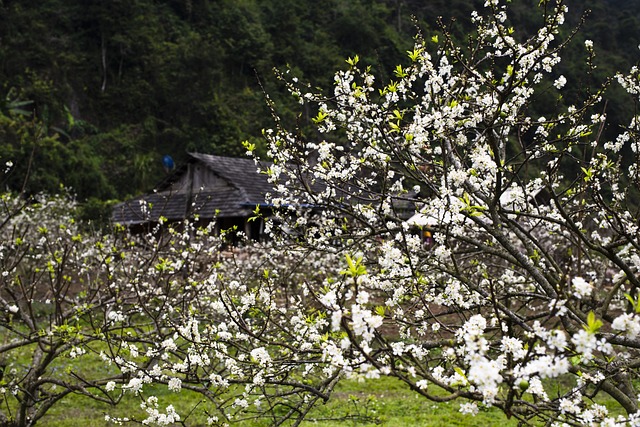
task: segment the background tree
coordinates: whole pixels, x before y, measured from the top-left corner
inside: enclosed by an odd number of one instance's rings
[[[2,425],[21,427],[41,424],[48,411],[72,393],[111,405],[106,419],[119,424],[127,422],[154,425],[200,425],[203,412],[211,425],[222,425],[234,421],[266,417],[271,423],[300,422],[317,402],[327,400],[338,379],[337,373],[326,376],[311,375],[310,366],[323,363],[321,351],[298,346],[308,337],[317,341],[321,336],[317,324],[293,306],[304,296],[292,285],[302,281],[319,283],[336,260],[295,250],[284,252],[262,245],[240,251],[222,251],[224,237],[214,236],[215,223],[200,229],[186,222],[134,237],[121,226],[107,234],[82,228],[73,218],[75,207],[71,199],[38,197],[27,202],[5,193],[1,198],[0,295],[0,418]],[[201,395],[195,407],[167,404],[160,397],[168,392]],[[116,406],[124,399],[140,401],[141,410],[124,412]]]
[[[49,182],[61,182],[75,190],[80,200],[122,198],[148,190],[163,177],[160,158],[169,153],[179,162],[187,150],[230,155],[242,155],[240,141],[248,140],[264,152],[261,130],[271,126],[263,90],[276,101],[282,120],[304,132],[312,132],[311,111],[300,112],[275,79],[271,68],[285,69],[289,65],[296,76],[324,88],[332,85],[333,71],[341,66],[343,59],[358,54],[383,80],[392,77],[389,73],[411,46],[415,22],[423,29],[436,33],[439,16],[451,35],[462,43],[474,29],[469,18],[471,11],[482,6],[482,1],[415,2],[411,0],[330,2],[319,8],[313,1],[180,1],[82,2],[66,0],[28,1],[4,1],[0,7],[0,94],[34,102],[28,110],[44,127],[47,138],[59,134],[57,152],[73,149],[47,159],[38,158],[33,166],[51,179],[33,178],[32,191],[51,190]],[[571,27],[579,22],[584,12],[591,9],[585,30],[578,37],[593,40],[596,47],[606,46],[591,75],[589,85],[630,67],[637,59],[634,38],[633,17],[638,15],[639,1],[618,3],[601,0],[570,0],[567,20]],[[557,72],[569,80],[564,96],[566,105],[577,102],[584,73],[582,39],[569,46]],[[513,3],[512,26],[531,36],[540,22],[534,2]],[[607,106],[609,123],[624,124],[632,112],[627,105],[618,101]],[[24,168],[16,170],[10,189],[20,191]],[[22,150],[4,141],[0,153],[18,153]],[[605,96],[619,100],[624,94],[618,89]],[[26,164],[28,157],[18,156],[13,159],[16,165]]]

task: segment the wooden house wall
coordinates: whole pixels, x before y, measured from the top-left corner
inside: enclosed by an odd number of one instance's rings
[[[220,177],[204,165],[198,163],[193,164],[189,164],[187,173],[184,174],[164,192],[176,194],[177,193],[182,193],[197,192],[203,190],[211,191],[214,190],[228,190],[233,188],[231,184],[224,179]]]

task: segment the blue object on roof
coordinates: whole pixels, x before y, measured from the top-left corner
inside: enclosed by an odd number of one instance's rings
[[[173,159],[170,155],[164,155],[163,159],[162,160],[163,165],[166,172],[169,172],[173,170],[175,166],[175,163]]]

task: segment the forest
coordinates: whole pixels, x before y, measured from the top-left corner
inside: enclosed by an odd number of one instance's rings
[[[265,145],[261,130],[273,126],[273,118],[265,99],[272,99],[280,117],[304,133],[314,112],[300,113],[273,71],[288,72],[315,87],[330,88],[335,70],[347,68],[346,59],[356,55],[384,81],[394,77],[388,73],[404,61],[417,33],[432,37],[445,30],[464,41],[471,31],[470,12],[483,6],[480,0],[437,0],[426,2],[411,0],[328,0],[320,3],[310,0],[85,0],[5,0],[0,3],[0,162],[13,165],[3,184],[8,190],[27,195],[42,192],[55,193],[62,187],[72,188],[89,218],[105,215],[104,205],[151,189],[164,175],[161,158],[168,153],[179,163],[188,151],[235,156],[244,154],[241,142],[247,140],[259,148]],[[635,64],[640,56],[637,43],[640,38],[640,1],[600,0],[570,0],[564,37],[580,27],[563,54],[563,61],[555,72],[567,76],[569,83],[564,99],[579,98],[586,89]],[[525,33],[539,23],[538,0],[511,2],[511,25]],[[607,128],[614,132],[633,114],[632,103],[616,103],[609,106]],[[583,44],[586,39],[594,40],[596,68],[587,71]],[[605,96],[620,99],[626,95],[613,84]]]

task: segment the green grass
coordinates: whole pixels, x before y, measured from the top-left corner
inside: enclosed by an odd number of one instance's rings
[[[509,420],[500,411],[495,409],[481,410],[477,416],[464,415],[459,412],[460,401],[444,403],[437,403],[431,402],[411,391],[401,381],[391,378],[381,378],[361,383],[347,380],[338,386],[332,399],[325,405],[318,406],[311,414],[308,421],[302,424],[306,427],[361,426],[371,427],[375,425],[382,426],[416,426],[426,427],[449,426],[517,426],[516,420]],[[349,410],[353,410],[356,404],[361,408],[368,407],[369,411],[362,411],[363,415],[376,416],[380,423],[345,420],[340,422],[336,421],[313,421],[312,418],[335,417],[347,414]]]
[[[481,410],[477,416],[464,415],[459,412],[460,402],[453,402],[436,404],[418,396],[397,380],[390,378],[382,378],[365,382],[345,381],[337,387],[333,396],[327,403],[317,406],[302,425],[306,427],[340,427],[405,426],[409,427],[466,426],[516,426],[515,420],[509,420],[499,411],[495,409]],[[114,426],[103,419],[105,413],[115,416],[130,416],[135,415],[137,419],[142,419],[144,414],[139,405],[139,398],[129,397],[121,402],[116,408],[79,396],[72,395],[61,401],[39,424],[48,427],[69,427],[81,425],[99,427]],[[192,407],[200,401],[199,397],[184,390],[179,394],[167,392],[164,386],[164,391],[158,388],[162,407],[169,403],[173,404],[182,416]],[[187,421],[188,426],[205,426],[207,416],[197,409]],[[269,422],[242,422],[241,427],[267,426]]]
[[[503,413],[495,408],[485,408],[480,405],[480,412],[476,417],[459,413],[461,400],[438,404],[431,402],[411,391],[405,384],[394,378],[383,378],[361,382],[353,381],[343,381],[339,383],[328,402],[319,405],[310,412],[302,426],[307,427],[403,426],[412,427],[461,426],[495,426],[508,427],[517,425],[516,419],[507,419]],[[141,398],[127,393],[117,406],[111,406],[80,395],[69,395],[55,405],[37,425],[49,427],[64,427],[81,426],[110,427],[115,424],[105,421],[105,414],[117,417],[135,417],[138,421],[146,418],[145,412],[140,408]],[[200,395],[184,389],[179,393],[170,392],[165,385],[146,386],[144,394],[159,396],[160,411],[164,412],[167,405],[172,404],[183,418],[197,406],[186,421],[186,425],[192,427],[206,426],[208,415],[204,412],[211,403],[203,402]],[[95,354],[89,353],[73,366],[88,378],[109,376],[114,371]],[[575,384],[575,378],[568,377],[563,380],[555,379],[548,386],[552,385],[558,389],[548,388],[549,395],[560,395]],[[28,366],[32,345],[14,350],[10,355],[16,364]],[[49,371],[58,372],[54,376],[64,377],[70,362],[67,358],[61,357],[48,367]],[[613,415],[623,414],[621,406],[608,396],[599,393],[598,402],[607,406]],[[268,427],[270,423],[266,420],[237,423],[242,427]],[[14,400],[10,405],[16,405]]]
[[[394,378],[383,378],[361,382],[353,381],[343,381],[339,383],[328,402],[317,406],[308,415],[307,419],[302,425],[306,427],[404,426],[411,427],[462,426],[495,426],[508,427],[517,425],[516,419],[507,419],[503,413],[495,408],[485,408],[480,405],[480,412],[476,417],[459,413],[461,400],[438,404],[431,402],[411,391],[405,384]],[[104,420],[105,414],[117,417],[135,417],[138,421],[146,418],[145,412],[140,408],[141,398],[127,393],[117,406],[111,406],[80,395],[70,395],[56,404],[37,425],[49,427],[73,427],[77,426],[106,427],[115,425]],[[208,415],[204,412],[210,404],[203,401],[200,395],[184,389],[179,393],[173,393],[163,385],[152,386],[146,385],[145,390],[146,395],[157,395],[160,400],[160,411],[164,412],[167,405],[172,404],[183,418],[197,406],[186,421],[186,425],[192,427],[206,426]],[[73,366],[89,378],[107,376],[114,371],[95,354],[89,353]],[[13,351],[10,355],[14,362],[21,365],[28,365],[32,348],[27,346]],[[554,379],[552,384],[557,388],[556,393],[549,389],[550,395],[559,395],[575,384],[575,378],[568,377],[563,380]],[[65,376],[65,367],[69,366],[70,359],[62,357],[49,366],[49,371],[57,371],[59,376]],[[608,406],[613,414],[621,414],[622,410],[618,404],[606,395],[598,395],[598,402]],[[248,421],[236,424],[242,427],[268,427],[270,422]]]
[[[406,385],[394,378],[385,377],[364,382],[350,381],[341,381],[327,403],[317,405],[308,415],[302,427],[352,427],[395,426],[418,427],[459,426],[493,426],[508,427],[517,425],[516,419],[507,419],[503,413],[495,408],[485,408],[479,404],[480,412],[475,416],[460,414],[459,409],[462,400],[444,403],[435,403],[427,400],[408,389]],[[79,395],[70,395],[54,406],[38,425],[49,427],[66,427],[79,426],[105,427],[115,425],[104,420],[104,414],[121,417],[135,417],[138,421],[147,417],[140,407],[141,398],[127,393],[124,398],[118,405],[113,407]],[[161,413],[168,404],[174,405],[178,413],[184,418],[194,406],[198,406],[186,421],[186,425],[192,427],[206,426],[207,416],[204,412],[208,405],[199,395],[184,389],[179,393],[170,392],[166,386],[160,385],[154,387],[147,385],[145,389],[146,394],[159,396]],[[608,396],[603,395],[598,397],[598,402],[609,407],[612,415],[623,414],[620,406]],[[266,427],[270,425],[268,420],[247,421],[236,424],[242,427]],[[570,387],[572,383],[568,378],[565,385],[555,380],[558,388]]]

